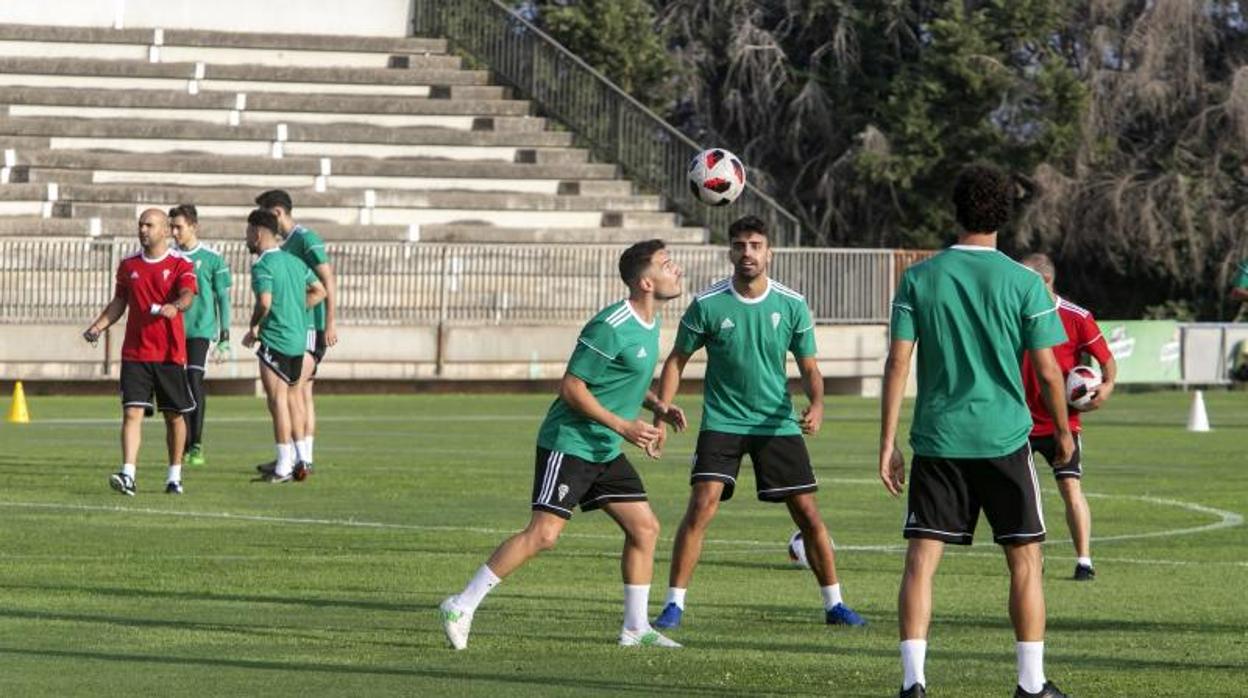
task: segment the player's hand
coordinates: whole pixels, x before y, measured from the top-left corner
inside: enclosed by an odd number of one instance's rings
[[[240,343],[244,347],[250,349],[255,345],[256,341],[256,336],[253,331],[249,330],[244,336]]]
[[[640,420],[634,420],[629,422],[625,422],[619,432],[628,442],[648,452],[659,436],[659,428]]]
[[[879,461],[879,476],[887,491],[894,497],[900,496],[905,484],[905,459],[901,451],[893,443],[880,448]]]
[[[94,324],[82,333],[84,340],[93,345],[96,345],[102,332],[95,329]]]
[[[661,458],[667,435],[666,425],[656,414],[654,426],[659,430],[659,435],[651,445],[645,449],[646,455],[651,458],[657,460]]]
[[[810,404],[802,413],[800,424],[803,434],[813,436],[820,430],[823,419],[823,403]]]
[[[161,306],[159,312],[160,315],[165,318],[171,320],[178,316],[179,312],[176,306],[172,304],[166,303]]]
[[[213,362],[219,364],[224,363],[232,353],[232,349],[227,339],[223,341],[219,341],[214,348],[213,355]]]
[[[1115,386],[1111,383],[1103,383],[1096,389],[1092,400],[1082,411],[1088,412],[1098,410],[1112,393]]]
[[[1070,431],[1058,432],[1056,435],[1056,446],[1055,455],[1051,464],[1054,468],[1063,466],[1070,462],[1073,456],[1075,448],[1074,438]]]
[[[334,347],[338,342],[338,335],[336,329],[336,325],[328,324],[325,331],[325,342],[328,347]]]
[[[655,417],[655,425],[658,426],[662,423],[671,424],[677,432],[683,431],[687,426],[687,420],[684,411],[676,405],[657,403],[653,406],[652,411]]]

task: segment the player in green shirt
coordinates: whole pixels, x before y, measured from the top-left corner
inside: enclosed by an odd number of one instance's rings
[[[651,240],[631,245],[619,258],[619,272],[630,293],[627,299],[605,307],[582,329],[562,380],[558,397],[554,400],[538,433],[530,521],[525,529],[504,541],[478,570],[461,593],[447,598],[438,609],[449,644],[457,650],[466,648],[473,616],[486,594],[502,580],[540,552],[552,548],[577,505],[583,512],[601,508],[616,521],[626,536],[622,558],[625,610],[619,645],[680,647],[650,627],[647,608],[659,522],[650,508],[640,476],[621,450],[623,440],[643,449],[653,458],[659,429],[637,416],[642,407],[679,429],[686,425],[682,410],[657,400],[650,388],[659,351],[659,307],[682,294],[682,269],[671,260],[662,240]]]
[[[663,368],[659,398],[669,402],[676,394],[685,365],[698,349],[707,349],[703,418],[694,458],[689,503],[676,537],[666,603],[655,623],[658,628],[678,627],[682,619],[687,588],[699,559],[704,535],[720,504],[733,496],[742,458],[748,452],[753,464],[758,499],[785,504],[801,532],[810,565],[820,587],[827,624],[865,626],[865,620],[843,603],[829,533],[819,513],[814,494],[818,487],[803,436],[817,434],[823,418],[823,379],[815,357],[814,323],[803,296],[767,276],[772,255],[765,223],[750,215],[734,222],[728,232],[733,275],[699,293],[682,318],[674,347]],[[791,353],[796,360],[809,406],[797,415],[789,395],[785,356]],[[660,449],[665,433],[660,425]]]
[[[1239,264],[1237,273],[1234,280],[1231,291],[1231,298],[1240,302],[1248,301],[1248,259]]]
[[[916,352],[918,393],[909,437],[914,453],[903,533],[909,541],[899,599],[899,624],[903,677],[901,697],[925,696],[924,664],[931,613],[932,582],[946,543],[969,545],[982,507],[1005,554],[1011,575],[1009,613],[1015,629],[1018,678],[1015,697],[1062,698],[1065,694],[1045,678],[1043,663],[1045,616],[1040,545],[1045,535],[1038,484],[1027,438],[1032,428],[1019,365],[1026,351],[1043,386],[1044,399],[1055,426],[1055,468],[1071,459],[1074,444],[1067,413],[1062,374],[1051,347],[1067,341],[1064,328],[1041,276],[997,251],[997,230],[1009,220],[1014,193],[1013,180],[995,168],[971,165],[955,181],[953,199],[963,232],[955,245],[905,271],[893,301],[890,351],[886,362],[882,404],[879,475],[889,493],[899,497],[905,481],[905,460],[896,444],[897,426],[911,359]]]
[[[198,236],[197,210],[193,205],[183,204],[170,209],[169,214],[171,232],[182,253],[193,265],[197,277],[198,297],[184,316],[188,360],[187,377],[197,407],[188,415],[185,464],[196,466],[205,465],[202,446],[206,405],[204,382],[210,343],[216,342],[215,357],[219,363],[229,354],[230,299],[229,290],[232,282],[229,268],[221,253],[200,243]]]
[[[277,455],[274,462],[258,466],[264,481],[275,482],[305,479],[308,468],[296,452],[295,441],[303,437],[304,419],[301,387],[311,372],[313,363],[309,350],[309,310],[325,298],[325,288],[308,267],[299,259],[280,249],[277,219],[267,210],[257,209],[248,216],[247,248],[258,257],[251,270],[251,281],[256,300],[248,331],[241,343],[247,348],[257,346],[261,377],[273,421]]]
[[[314,366],[301,388],[305,414],[303,432],[305,436],[296,443],[299,458],[311,472],[313,457],[313,445],[316,428],[316,414],[313,396],[314,379],[327,350],[338,342],[336,327],[337,298],[336,277],[324,243],[317,233],[295,222],[292,217],[293,203],[289,194],[282,190],[270,190],[259,195],[255,201],[258,206],[271,212],[277,219],[280,233],[285,239],[281,249],[301,259],[314,272],[327,292],[323,301],[312,308],[312,328],[315,334],[312,346],[309,350],[314,358]]]

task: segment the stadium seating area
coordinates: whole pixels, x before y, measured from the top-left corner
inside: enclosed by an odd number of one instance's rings
[[[511,99],[508,88],[491,84],[488,71],[471,69],[439,39],[292,35],[0,25],[0,151],[0,236],[130,236],[138,210],[190,201],[200,208],[205,239],[235,238],[237,222],[260,189],[284,187],[293,194],[298,219],[338,241],[573,242],[619,243],[658,236],[677,243],[703,243],[705,229],[681,226],[676,214],[665,210],[661,197],[641,194],[612,164],[593,163],[571,133],[557,129],[522,100]]]

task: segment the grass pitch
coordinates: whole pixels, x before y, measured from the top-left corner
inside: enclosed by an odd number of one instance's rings
[[[534,436],[550,398],[533,396],[321,397],[316,474],[306,484],[250,484],[253,463],[271,458],[270,433],[262,401],[249,398],[210,398],[205,468],[184,468],[185,496],[163,495],[163,427],[148,420],[135,499],[110,492],[105,477],[117,468],[118,405],[105,398],[31,398],[32,424],[0,428],[0,696],[186,695],[353,696],[567,695],[755,695],[890,696],[899,684],[895,600],[901,567],[900,502],[889,499],[875,476],[877,401],[830,398],[824,431],[809,443],[822,484],[818,502],[835,538],[846,600],[872,622],[865,630],[822,626],[818,590],[809,573],[789,568],[784,547],[793,527],[782,507],[754,501],[752,476],[744,476],[738,497],[722,507],[691,589],[685,627],[673,633],[683,651],[616,648],[621,612],[617,530],[603,513],[576,514],[559,546],[504,582],[479,609],[468,651],[447,650],[433,608],[459,588],[501,539],[527,521]],[[1180,393],[1120,394],[1085,429],[1086,490],[1091,494],[1098,580],[1088,585],[1068,581],[1074,559],[1052,477],[1041,472],[1051,542],[1047,547],[1048,675],[1075,696],[1241,696],[1248,692],[1248,535],[1242,516],[1248,508],[1248,411],[1244,394],[1207,394],[1215,432],[1189,435],[1183,428],[1189,398]],[[950,549],[937,580],[927,673],[932,696],[1010,696],[1014,682],[1013,640],[1006,615],[1005,564],[981,520],[977,546]],[[662,602],[673,534],[688,494],[687,469],[694,435],[677,435],[662,462],[650,462],[633,451],[664,529],[652,598],[652,614]]]

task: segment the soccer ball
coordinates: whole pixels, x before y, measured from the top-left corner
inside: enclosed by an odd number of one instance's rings
[[[1073,368],[1066,377],[1066,391],[1068,403],[1077,410],[1081,410],[1087,407],[1096,396],[1096,390],[1102,383],[1102,375],[1095,367],[1081,365]]]
[[[688,175],[690,190],[699,201],[710,206],[723,206],[731,203],[737,199],[744,189],[746,178],[745,169],[741,162],[733,153],[721,148],[713,148],[701,152],[694,156],[690,164]]]
[[[809,569],[810,567],[806,554],[802,532],[799,530],[793,533],[788,542],[788,556],[791,563],[794,567],[805,569]],[[834,542],[829,538],[829,542],[835,547]]]

